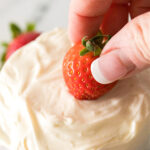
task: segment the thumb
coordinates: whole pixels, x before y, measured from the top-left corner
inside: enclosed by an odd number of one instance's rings
[[[150,13],[146,13],[136,18],[131,21],[114,36],[107,44],[104,48],[101,56],[92,63],[91,68],[92,73],[94,78],[99,82],[103,84],[111,83],[112,82],[121,79],[125,78],[143,70],[144,69],[150,66]]]

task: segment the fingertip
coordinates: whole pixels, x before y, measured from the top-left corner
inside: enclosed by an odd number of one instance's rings
[[[68,32],[68,34],[69,38],[73,45],[77,43],[81,40],[78,34],[79,33],[74,31],[76,30],[72,29],[71,25],[69,25]]]
[[[69,17],[69,21],[68,32],[69,38],[71,41],[71,42],[75,44],[79,42],[81,38],[80,36],[81,32],[79,29],[79,27],[78,20],[79,20],[75,13],[71,11],[70,12]]]
[[[77,43],[85,36],[91,37],[97,33],[102,20],[102,16],[92,17],[90,17],[82,16],[76,13],[71,10],[69,16],[69,24],[68,28],[69,32],[69,36],[70,40],[74,43]]]

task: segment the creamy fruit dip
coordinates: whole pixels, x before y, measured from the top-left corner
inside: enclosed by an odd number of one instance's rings
[[[109,93],[95,101],[79,101],[69,94],[65,85],[62,74],[62,64],[63,58],[66,52],[71,46],[66,30],[56,29],[50,32],[42,34],[38,39],[17,51],[7,62],[0,73],[0,144],[6,145],[11,150],[150,150],[150,70],[147,70],[131,78],[119,82]]]

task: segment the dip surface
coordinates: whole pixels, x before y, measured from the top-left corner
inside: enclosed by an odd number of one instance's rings
[[[95,101],[78,101],[71,95],[69,93],[63,79],[62,70],[62,63],[64,55],[71,46],[66,30],[60,29],[55,29],[52,31],[47,33],[43,33],[40,37],[33,42],[25,46],[15,53],[7,62],[4,66],[0,74],[0,144],[5,145],[12,150],[149,150],[150,148],[150,70],[147,70],[131,78],[121,81],[106,95]]]

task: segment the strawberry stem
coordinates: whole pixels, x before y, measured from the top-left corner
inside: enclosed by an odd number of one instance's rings
[[[10,29],[12,34],[12,38],[15,38],[22,33],[22,31],[17,24],[13,23],[10,24]]]
[[[80,52],[80,56],[83,56],[87,53],[92,51],[93,53],[94,51],[94,56],[99,56],[101,53],[103,48],[110,39],[112,37],[109,35],[103,35],[101,31],[99,31],[96,36],[92,37],[91,39],[87,39],[87,36],[85,36],[82,40],[82,44],[85,48]]]

